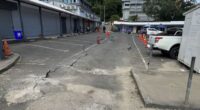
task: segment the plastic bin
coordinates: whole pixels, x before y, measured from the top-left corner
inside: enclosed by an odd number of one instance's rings
[[[23,38],[23,36],[22,31],[14,31],[14,35],[16,40],[22,40]]]

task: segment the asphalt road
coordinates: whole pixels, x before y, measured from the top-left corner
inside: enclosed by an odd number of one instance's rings
[[[0,107],[4,108],[0,110],[11,110],[9,109],[17,110],[21,110],[23,109],[25,105],[24,103],[19,105],[19,104],[8,107],[7,106],[4,101],[3,96],[6,91],[10,91],[8,89],[20,88],[24,88],[23,85],[14,84],[18,82],[13,81],[17,79],[22,79],[27,77],[27,75],[44,76],[50,71],[54,71],[58,66],[61,66],[61,62],[65,60],[66,63],[69,60],[73,59],[77,56],[84,50],[93,46],[96,44],[96,40],[97,34],[93,33],[94,34],[88,34],[77,36],[64,38],[45,40],[34,41],[30,42],[22,43],[11,44],[10,46],[13,51],[20,54],[21,57],[17,64],[9,70],[1,74],[0,78],[1,80],[0,85],[1,87],[0,92],[0,96],[1,100],[0,103]]]
[[[139,69],[145,70],[148,59],[148,52],[140,42],[134,37],[130,35],[121,33],[112,33],[113,40],[107,40],[96,46],[96,39],[99,34],[89,34],[72,37],[38,41],[25,43],[14,44],[10,45],[13,50],[21,55],[21,59],[14,67],[0,75],[0,110],[159,110],[154,108],[145,108],[138,94],[138,91],[134,82],[131,76],[130,71],[133,66]],[[167,57],[163,57],[159,52],[154,54],[154,58],[152,58],[152,62],[151,69],[158,69],[159,66],[164,67],[162,62],[175,62]]]

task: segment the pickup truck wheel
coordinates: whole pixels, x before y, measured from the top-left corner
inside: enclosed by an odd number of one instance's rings
[[[169,52],[167,51],[161,50],[161,53],[166,56],[170,55],[169,54]]]
[[[179,46],[174,46],[176,47],[172,47],[169,53],[170,57],[174,59],[177,59],[179,51]]]

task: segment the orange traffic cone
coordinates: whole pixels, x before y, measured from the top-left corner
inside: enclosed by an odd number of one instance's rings
[[[10,48],[9,47],[8,43],[5,39],[3,42],[3,50],[4,56],[9,56],[13,54]]]
[[[145,40],[144,38],[144,43],[145,47],[147,47],[147,43],[148,43],[146,38]]]
[[[142,41],[142,34],[139,35],[139,40]]]
[[[106,36],[109,40],[110,34],[110,32],[108,30],[106,33]]]
[[[147,42],[148,44],[147,39],[145,34],[143,34],[143,38],[142,41],[145,46],[146,48],[147,46]]]
[[[145,35],[141,34],[141,42],[145,41],[144,40],[144,36]]]

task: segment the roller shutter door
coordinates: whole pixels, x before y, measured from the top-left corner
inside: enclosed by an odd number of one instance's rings
[[[31,6],[26,4],[22,4],[21,10],[22,12],[22,16],[24,28],[24,31],[25,37],[39,37],[41,34],[41,28],[40,21],[39,12],[39,8],[34,6]]]
[[[75,18],[71,17],[71,33],[74,33],[74,19]]]
[[[60,24],[59,13],[50,11],[48,10],[43,9],[42,12],[43,25],[44,29],[43,32],[44,30],[44,35],[46,36],[55,35],[59,35],[60,33]]]
[[[12,15],[11,11],[7,10],[0,10],[0,37],[9,39],[9,38],[13,39],[14,38],[13,35],[13,30],[12,19]]]
[[[67,32],[67,33],[71,33],[70,30],[71,29],[70,24],[70,18],[68,16],[66,19]]]

